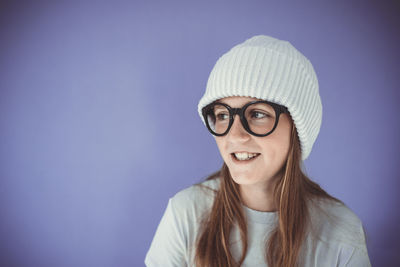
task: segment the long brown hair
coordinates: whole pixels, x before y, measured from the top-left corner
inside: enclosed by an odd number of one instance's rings
[[[302,167],[300,144],[294,123],[292,123],[291,138],[287,160],[282,169],[282,177],[274,183],[274,200],[277,210],[279,221],[266,243],[265,259],[270,267],[291,267],[297,265],[299,255],[306,233],[309,220],[308,200],[317,199],[328,199],[341,202],[324,191],[319,185],[312,181],[303,173]],[[220,186],[216,193],[213,205],[209,214],[202,223],[196,243],[195,261],[196,267],[218,267],[225,266],[229,267],[240,266],[244,261],[248,249],[247,226],[238,185],[233,180],[225,162],[220,170],[209,177],[205,180],[220,178]],[[233,257],[229,248],[230,233],[236,222],[239,228],[242,244],[242,255],[237,263]]]

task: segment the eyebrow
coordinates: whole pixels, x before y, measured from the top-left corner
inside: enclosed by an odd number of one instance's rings
[[[216,100],[215,103],[220,103],[225,104],[231,107],[231,105],[227,103],[223,102],[219,100]],[[244,103],[240,106],[242,107],[247,104],[253,101],[252,99],[251,101],[249,101],[245,103]]]
[[[218,106],[214,106],[214,109],[217,110],[223,110],[227,108],[223,107],[216,105]]]

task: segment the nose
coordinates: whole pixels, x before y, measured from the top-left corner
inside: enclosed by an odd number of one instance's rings
[[[234,117],[233,123],[230,130],[229,129],[228,135],[230,140],[235,141],[244,142],[250,139],[250,135],[244,128],[240,120],[240,119],[239,115],[235,114]]]

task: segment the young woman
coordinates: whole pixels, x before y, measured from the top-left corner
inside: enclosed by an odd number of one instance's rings
[[[181,191],[171,198],[159,225],[145,260],[147,266],[275,266],[279,267],[304,266],[370,266],[363,227],[358,217],[339,200],[331,196],[305,175],[302,169],[302,160],[307,158],[319,132],[322,118],[322,108],[316,75],[310,61],[288,42],[262,35],[255,36],[236,46],[220,57],[210,74],[206,91],[198,106],[199,114],[209,131],[214,136],[224,163],[221,169],[202,182]]]

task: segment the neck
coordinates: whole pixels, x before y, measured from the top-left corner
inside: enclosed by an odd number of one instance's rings
[[[264,212],[273,212],[277,210],[274,204],[273,190],[272,186],[264,187],[259,186],[261,185],[255,184],[250,185],[240,185],[240,192],[242,200],[244,205],[251,209]]]
[[[240,184],[239,186],[241,197],[244,205],[251,209],[264,212],[274,212],[278,210],[275,204],[274,197],[274,191],[275,183],[282,177],[282,173],[280,173],[275,176],[262,184],[256,183],[258,184],[244,184],[246,185]]]

